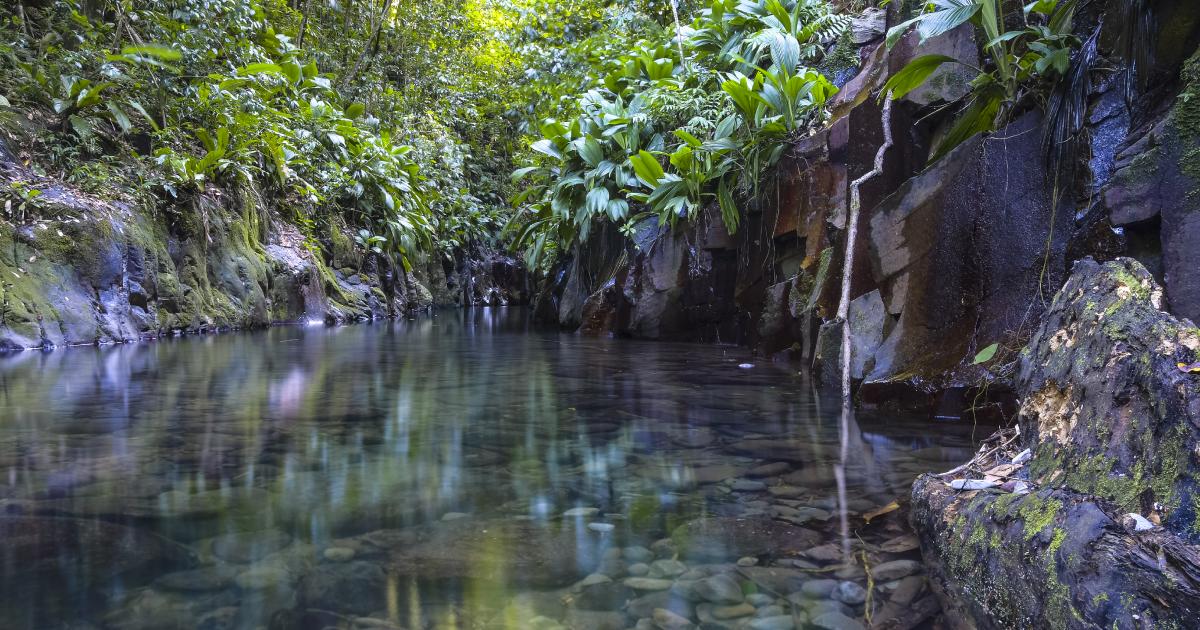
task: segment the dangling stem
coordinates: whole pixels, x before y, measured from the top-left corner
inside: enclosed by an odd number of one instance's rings
[[[676,38],[680,56],[680,60],[681,66],[686,74],[687,66],[687,60],[684,54],[684,50],[682,44],[682,33],[677,8],[677,0],[670,0],[670,4],[674,20],[676,33]]]
[[[884,97],[881,115],[881,119],[884,141],[879,147],[875,156],[873,169],[853,181],[850,186],[850,201],[846,221],[845,255],[843,269],[843,278],[837,316],[842,323],[841,363],[842,377],[842,393],[844,401],[848,401],[851,394],[851,370],[850,366],[851,342],[851,326],[849,320],[850,293],[853,270],[855,245],[857,240],[858,225],[861,206],[860,189],[862,185],[871,179],[882,174],[885,153],[892,145],[892,133],[890,125],[890,116],[892,99],[890,90]]]

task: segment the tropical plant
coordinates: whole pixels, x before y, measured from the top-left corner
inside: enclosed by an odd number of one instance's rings
[[[1071,31],[1078,0],[1036,0],[1006,15],[1002,0],[932,0],[919,15],[888,30],[886,42],[890,48],[910,29],[915,27],[921,42],[944,34],[968,22],[978,27],[985,37],[983,49],[988,62],[971,83],[970,96],[955,122],[931,154],[930,161],[934,161],[977,133],[992,131],[1007,120],[1021,101],[1033,94],[1042,97],[1057,82],[1067,75],[1071,65],[1071,55],[1082,43]],[[916,58],[889,79],[881,92],[898,99],[920,86],[943,64],[961,62],[946,55],[925,55]],[[1022,24],[1020,28],[1005,30],[1005,24]]]

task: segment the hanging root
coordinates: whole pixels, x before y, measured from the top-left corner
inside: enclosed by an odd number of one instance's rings
[[[890,90],[883,99],[881,122],[884,138],[876,153],[872,170],[855,179],[850,186],[850,202],[846,220],[845,255],[843,269],[843,278],[837,316],[842,323],[841,364],[842,395],[844,399],[850,399],[851,385],[850,356],[851,352],[851,331],[849,316],[850,293],[861,203],[860,187],[871,179],[882,174],[885,153],[893,143],[892,132],[890,124],[892,97]]]

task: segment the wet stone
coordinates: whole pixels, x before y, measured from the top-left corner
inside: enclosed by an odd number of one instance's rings
[[[741,603],[744,599],[742,591],[738,582],[728,575],[721,574],[710,577],[700,581],[695,587],[694,592],[704,600],[717,604],[734,604]]]
[[[746,596],[746,602],[758,607],[769,606],[774,602],[774,598],[769,595],[762,593],[753,593]]]
[[[796,627],[793,618],[788,615],[782,615],[780,616],[766,617],[755,619],[749,622],[746,627],[750,630],[792,630]]]
[[[569,630],[624,630],[625,626],[624,616],[620,612],[610,611],[595,611],[574,609],[569,611],[563,621],[565,626]]]
[[[630,562],[639,562],[643,563],[648,562],[654,558],[654,554],[650,550],[645,547],[637,546],[623,548],[623,557]]]
[[[747,472],[746,476],[753,478],[760,478],[771,477],[786,473],[791,469],[791,465],[785,462],[772,462],[754,467]]]
[[[225,588],[231,584],[238,573],[237,569],[223,565],[216,565],[196,569],[166,574],[158,578],[154,583],[155,587],[163,590],[185,592],[194,592],[217,591]]]
[[[866,592],[864,588],[853,582],[845,581],[838,584],[832,593],[832,598],[849,605],[858,605],[864,603],[866,598]]]
[[[664,591],[672,587],[672,581],[667,579],[640,577],[631,577],[624,580],[624,584],[629,588],[640,591]]]
[[[887,582],[908,576],[918,572],[921,568],[921,564],[913,560],[896,560],[877,565],[872,568],[872,574],[875,580],[879,582]]]
[[[738,618],[753,615],[756,611],[755,607],[747,602],[741,604],[726,606],[716,606],[711,609],[712,616],[720,620],[725,620]]]
[[[828,612],[812,618],[810,624],[815,627],[824,630],[864,630],[865,626],[859,621],[838,612]]]
[[[684,563],[671,559],[655,560],[650,566],[650,572],[652,576],[661,577],[674,578],[684,573],[688,568]]]
[[[243,564],[247,564],[263,558],[282,549],[291,543],[292,539],[291,535],[277,530],[265,530],[265,531],[230,534],[213,539],[211,548],[213,555],[225,561]]]
[[[332,562],[346,562],[351,560],[355,557],[356,553],[354,549],[343,547],[330,547],[324,550],[323,555],[324,558]]]
[[[816,579],[804,583],[799,591],[807,597],[813,599],[822,599],[829,598],[839,584],[838,580],[826,579]]]
[[[744,479],[739,479],[732,484],[732,490],[736,492],[760,492],[767,489],[766,483],[761,481]]]
[[[650,572],[650,566],[644,563],[636,563],[627,567],[627,573],[632,576],[638,577],[647,576]]]
[[[689,630],[695,626],[689,619],[664,608],[658,608],[653,611],[652,616],[655,625],[661,630]]]

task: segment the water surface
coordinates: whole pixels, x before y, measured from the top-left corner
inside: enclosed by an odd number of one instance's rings
[[[947,469],[969,457],[971,426],[862,412],[844,424],[836,397],[816,390],[796,365],[765,363],[742,348],[587,338],[534,329],[521,310],[479,309],[410,321],[339,328],[288,328],[124,346],[16,354],[0,359],[0,628],[648,628],[703,621],[713,628],[785,628],[810,623],[852,624],[896,615],[928,596],[902,507],[867,521],[863,516],[904,498],[918,472]],[[869,584],[863,566],[881,573]]]

